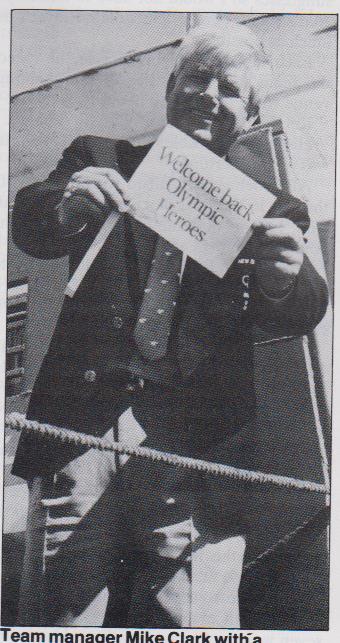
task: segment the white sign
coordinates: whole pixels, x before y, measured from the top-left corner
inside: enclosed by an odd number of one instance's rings
[[[224,275],[251,235],[252,231],[251,223],[262,219],[277,197],[190,137],[171,125],[167,125],[131,178],[129,184],[129,192],[135,207],[135,217],[205,267],[220,277]]]

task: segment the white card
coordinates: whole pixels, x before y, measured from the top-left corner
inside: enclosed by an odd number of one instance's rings
[[[251,224],[263,218],[276,199],[273,194],[190,137],[171,125],[167,125],[131,178],[129,184],[131,198],[135,206],[135,217],[219,277],[224,275],[251,235],[252,229]]]

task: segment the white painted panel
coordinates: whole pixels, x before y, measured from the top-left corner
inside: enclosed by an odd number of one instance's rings
[[[85,11],[17,10],[13,12],[12,33],[12,95],[71,74],[112,61],[121,56],[171,41],[182,37],[186,29],[186,12],[178,13],[154,12]]]
[[[279,117],[283,120],[285,130],[288,136],[294,169],[300,184],[300,189],[297,195],[307,200],[311,214],[318,222],[334,218],[335,166],[335,93],[333,88],[329,85],[321,83],[294,94],[283,95],[278,98],[265,104],[262,111],[264,121]]]
[[[173,66],[174,48],[169,47],[141,57],[138,61],[116,66],[99,72],[94,75],[77,77],[55,85],[48,89],[22,95],[13,99],[11,111],[11,199],[19,187],[44,178],[54,167],[63,150],[76,136],[90,134],[119,138],[134,139],[152,137],[153,131],[165,125],[165,95],[167,79]]]
[[[9,534],[25,532],[26,527],[28,504],[28,488],[26,484],[17,484],[5,488],[4,493],[4,519],[3,530],[4,534]]]

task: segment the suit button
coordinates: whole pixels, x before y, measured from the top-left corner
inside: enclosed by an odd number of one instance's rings
[[[113,324],[114,328],[118,329],[122,328],[123,324],[123,321],[121,317],[117,316],[116,315],[113,319]]]
[[[144,385],[144,379],[136,377],[137,376],[132,376],[129,381],[125,386],[125,390],[129,392],[132,392],[143,389]]]
[[[85,381],[91,383],[95,381],[96,379],[96,372],[93,370],[86,370],[84,373],[84,377]]]

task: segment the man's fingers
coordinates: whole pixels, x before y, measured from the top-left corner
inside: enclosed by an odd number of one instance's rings
[[[103,175],[107,176],[110,181],[114,184],[121,194],[124,200],[128,203],[129,201],[128,186],[128,182],[115,170],[111,168],[98,168]]]
[[[105,196],[102,192],[96,185],[89,183],[70,183],[66,188],[64,195],[64,198],[69,198],[68,195],[71,196],[78,194],[83,194],[88,197],[96,203],[102,207],[106,205],[106,200]]]
[[[72,175],[71,179],[77,182],[88,182],[88,181],[96,183],[100,177],[106,177],[112,185],[116,188],[123,198],[126,203],[130,202],[129,201],[128,188],[128,183],[117,171],[112,168],[92,167],[88,167],[83,170]]]
[[[281,246],[273,246],[269,245],[263,247],[257,258],[261,260],[280,261],[290,264],[301,263],[301,252],[297,251],[298,250],[287,249],[287,247]]]
[[[91,198],[98,204],[102,206],[107,205],[115,206],[121,212],[128,212],[128,206],[124,201],[120,193],[105,176],[97,177],[94,180],[83,176],[83,182],[71,182],[66,188],[65,194],[71,191],[71,194],[75,194],[80,193],[85,194]]]
[[[117,207],[120,212],[128,212],[128,204],[124,200],[121,194],[118,189],[114,186],[107,176],[103,175],[98,175],[93,178],[83,177],[83,183],[88,183],[96,185],[107,198],[111,204]]]
[[[300,264],[294,263],[293,264],[282,261],[263,260],[261,263],[261,267],[263,271],[269,273],[273,271],[273,266],[279,274],[294,277],[299,273],[300,268]]]
[[[252,222],[252,226],[254,230],[259,229],[268,230],[274,228],[281,227],[285,227],[287,226],[297,228],[296,224],[290,220],[286,218],[282,217],[269,217],[265,218]]]
[[[259,243],[264,244],[279,244],[294,249],[299,249],[303,247],[303,235],[300,229],[293,224],[291,228],[291,226],[284,225],[276,227],[272,227],[267,229],[263,228],[258,228],[253,232]]]
[[[286,230],[279,229],[277,230],[271,230],[264,234],[259,237],[259,241],[261,245],[280,246],[295,250],[301,249],[303,246],[303,237],[298,234],[294,232],[292,233]]]

